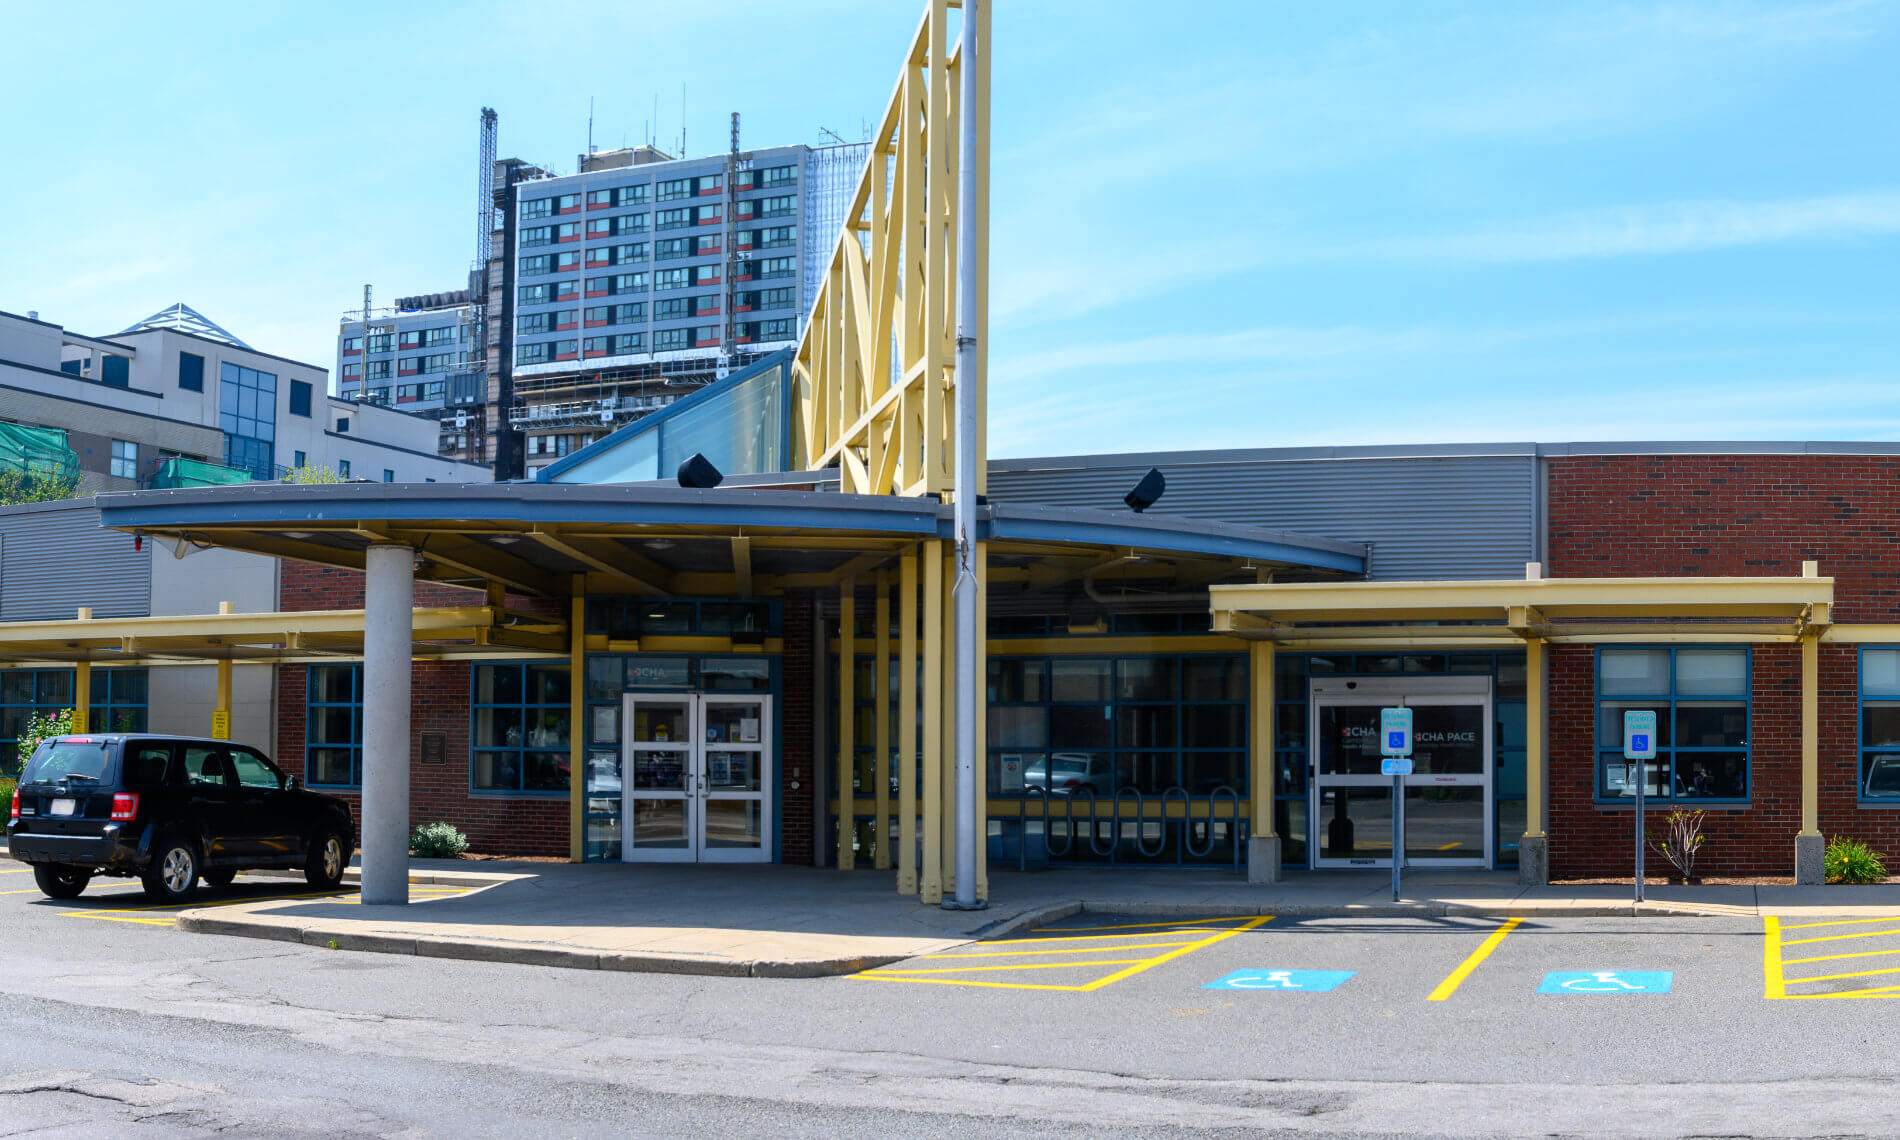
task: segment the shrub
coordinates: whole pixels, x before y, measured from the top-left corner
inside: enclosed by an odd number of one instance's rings
[[[306,464],[292,469],[283,478],[282,482],[297,484],[333,484],[345,482],[338,471],[331,467]]]
[[[72,733],[73,709],[63,709],[58,711],[31,716],[18,737],[16,759],[21,769],[41,742],[48,738]]]
[[[1863,842],[1844,836],[1831,839],[1826,848],[1824,864],[1826,882],[1832,884],[1856,884],[1883,883],[1888,878],[1883,858],[1879,853]]]
[[[1666,833],[1661,840],[1646,836],[1649,847],[1673,865],[1685,881],[1694,878],[1694,866],[1699,850],[1707,840],[1701,833],[1705,815],[1702,810],[1677,810],[1670,811],[1665,820]]]
[[[411,852],[418,857],[431,858],[453,858],[468,850],[468,841],[465,835],[446,822],[437,822],[417,826],[412,833]]]

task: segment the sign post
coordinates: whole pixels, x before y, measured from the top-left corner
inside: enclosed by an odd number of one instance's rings
[[[1401,871],[1404,860],[1403,821],[1404,794],[1403,778],[1413,772],[1413,712],[1409,707],[1382,708],[1380,715],[1381,772],[1392,777],[1392,835],[1391,856],[1393,899],[1397,903],[1401,898]]]
[[[1634,765],[1635,781],[1635,812],[1634,902],[1640,903],[1644,900],[1645,858],[1645,824],[1646,788],[1649,763],[1656,758],[1657,713],[1652,710],[1627,710],[1624,714],[1624,750],[1626,761]]]

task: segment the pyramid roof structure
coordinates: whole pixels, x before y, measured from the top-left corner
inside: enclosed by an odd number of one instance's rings
[[[120,331],[117,335],[157,329],[170,329],[213,340],[239,348],[255,351],[249,345],[183,302],[178,302]]]

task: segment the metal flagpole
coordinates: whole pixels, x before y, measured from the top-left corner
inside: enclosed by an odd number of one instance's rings
[[[978,152],[977,61],[978,8],[985,0],[964,0],[961,13],[958,142],[957,324],[955,378],[955,494],[953,508],[956,553],[955,606],[955,789],[956,859],[954,897],[942,900],[945,909],[980,909],[986,905],[977,895],[977,843],[984,840],[977,818],[976,759],[976,707],[981,679],[976,675],[978,595],[975,530],[979,481],[977,471],[979,435],[976,380],[978,253],[976,158]]]

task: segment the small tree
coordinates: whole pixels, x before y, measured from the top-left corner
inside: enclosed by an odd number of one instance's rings
[[[61,474],[0,469],[0,506],[10,506],[69,499],[77,494],[80,478],[77,472]]]
[[[341,475],[332,467],[306,464],[294,468],[285,475],[283,482],[297,484],[337,484],[345,482]]]
[[[1670,812],[1665,820],[1665,834],[1660,840],[1647,836],[1648,846],[1673,865],[1682,879],[1688,881],[1694,878],[1694,867],[1698,852],[1706,841],[1701,832],[1705,816],[1704,810],[1676,810]]]

